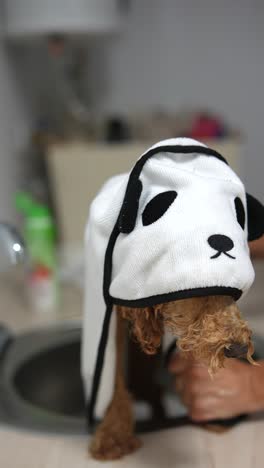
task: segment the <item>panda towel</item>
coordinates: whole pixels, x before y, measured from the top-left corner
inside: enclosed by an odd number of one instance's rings
[[[85,238],[85,264],[86,268],[85,291],[85,307],[82,346],[82,373],[90,425],[102,418],[113,394],[115,361],[115,316],[112,312],[114,304],[132,307],[144,307],[185,298],[214,295],[228,295],[237,300],[249,289],[254,279],[254,273],[249,254],[248,241],[260,237],[264,231],[263,206],[254,198],[246,193],[243,183],[220,154],[195,140],[184,138],[175,138],[156,143],[138,159],[130,173],[116,176],[107,181],[91,205]]]

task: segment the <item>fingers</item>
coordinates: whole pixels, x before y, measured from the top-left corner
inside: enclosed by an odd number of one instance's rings
[[[198,364],[192,360],[187,360],[177,353],[170,362],[169,370],[175,374],[175,380],[174,387],[182,402],[188,410],[188,413],[191,419],[197,422],[201,422],[216,419],[221,419],[230,416],[230,409],[227,408],[226,401],[230,393],[224,384],[225,378],[228,371],[220,372],[217,377],[211,378],[206,367]]]
[[[252,406],[252,402],[255,398],[254,390],[252,392],[252,369],[246,364],[234,359],[230,359],[225,367],[219,371],[211,378],[206,367],[198,364],[194,361],[190,359],[186,359],[178,352],[172,359],[169,365],[169,370],[175,374],[175,381],[174,386],[184,404],[188,409],[188,413],[191,419],[197,422],[203,422],[218,419],[230,418],[249,411]]]
[[[244,413],[242,408],[237,409],[233,402],[227,401],[225,399],[214,396],[204,397],[198,398],[192,401],[192,405],[188,409],[189,415],[192,420],[196,422],[203,422],[211,420],[226,419],[232,418],[238,415]]]
[[[215,419],[221,419],[230,416],[230,409],[227,409],[226,399],[218,395],[218,391],[213,387],[209,388],[205,385],[197,386],[193,385],[187,386],[189,385],[183,382],[183,390],[179,394],[181,400],[188,410],[188,414],[193,421],[205,421]]]
[[[203,395],[195,398],[192,400],[190,405],[188,408],[190,417],[193,421],[197,422],[201,422],[216,419],[221,419],[225,417],[225,415],[221,409],[218,398],[212,395],[206,395],[208,396]]]
[[[174,388],[179,395],[181,399],[186,406],[189,406],[189,404],[195,396],[205,394],[213,393],[214,385],[206,367],[197,363],[193,360],[187,359],[178,352],[171,360],[169,366],[169,371],[172,372],[175,376]]]
[[[185,390],[179,393],[180,398],[182,402],[186,407],[188,411],[189,417],[194,421],[206,421],[212,419],[216,419],[226,416],[222,415],[221,406],[221,400],[213,393],[208,392],[206,388],[200,393],[193,392],[191,391]]]
[[[215,386],[210,382],[209,383],[197,380],[193,380],[185,376],[181,375],[176,377],[175,382],[175,389],[184,405],[189,409],[192,406],[193,402],[203,398],[207,398],[211,396],[218,396]]]

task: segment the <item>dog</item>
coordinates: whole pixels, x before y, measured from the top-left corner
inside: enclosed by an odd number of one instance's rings
[[[184,138],[176,138],[157,143],[141,156],[130,173],[114,177],[106,183],[92,204],[86,231],[86,274],[85,307],[82,348],[82,373],[87,404],[87,416],[89,427],[98,426],[90,449],[92,456],[99,459],[116,459],[136,449],[140,444],[133,431],[134,427],[131,400],[123,377],[122,366],[124,331],[126,320],[130,322],[132,333],[145,353],[152,354],[157,351],[168,334],[177,338],[177,346],[185,355],[206,363],[212,376],[223,365],[226,357],[245,355],[252,362],[253,347],[249,328],[240,315],[236,302],[250,287],[254,279],[254,273],[249,254],[248,241],[256,239],[264,233],[264,208],[255,198],[245,192],[244,185],[219,153],[196,141]],[[173,351],[173,341],[168,348]]]
[[[193,298],[162,304],[152,308],[136,309],[118,306],[116,307],[117,321],[117,356],[114,395],[102,422],[98,427],[90,447],[90,452],[94,458],[101,460],[111,460],[120,458],[132,452],[141,446],[140,440],[134,435],[134,426],[132,400],[126,388],[122,363],[122,357],[124,353],[124,319],[131,323],[131,332],[136,338],[143,351],[148,354],[155,354],[160,347],[163,334],[166,328],[173,334],[178,337],[177,346],[187,358],[191,357],[207,364],[209,369],[213,373],[224,366],[225,357],[240,357],[245,355],[252,364],[253,345],[251,339],[251,333],[245,321],[241,318],[239,310],[233,299],[227,296],[212,296],[201,298]]]

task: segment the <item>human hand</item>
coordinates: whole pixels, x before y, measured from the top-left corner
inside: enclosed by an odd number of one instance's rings
[[[175,389],[178,393],[184,405],[187,407],[189,415],[192,420],[202,422],[211,420],[231,418],[242,414],[249,413],[264,409],[264,370],[263,366],[253,366],[236,359],[226,359],[225,368],[219,370],[212,378],[208,372],[207,367],[192,360],[184,358],[181,353],[177,353],[171,359],[169,363],[169,371],[175,375]]]

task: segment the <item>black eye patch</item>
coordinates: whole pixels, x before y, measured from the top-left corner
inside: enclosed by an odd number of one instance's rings
[[[173,203],[177,196],[177,191],[167,191],[157,195],[149,201],[144,210],[142,216],[143,225],[146,226],[151,224],[155,222],[163,216],[170,206]]]
[[[236,214],[237,220],[243,230],[245,226],[245,210],[242,202],[240,198],[238,197],[236,197],[235,200],[235,204]]]

